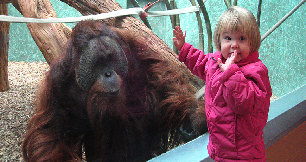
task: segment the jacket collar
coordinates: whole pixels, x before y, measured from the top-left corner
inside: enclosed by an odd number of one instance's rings
[[[254,52],[249,54],[247,58],[244,59],[237,63],[237,65],[241,67],[241,66],[245,66],[247,64],[252,63],[258,61],[259,55],[258,51],[256,51]]]

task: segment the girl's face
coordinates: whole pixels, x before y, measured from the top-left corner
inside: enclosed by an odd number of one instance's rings
[[[221,52],[222,56],[226,59],[230,57],[234,52],[235,50],[237,51],[237,55],[234,61],[236,63],[248,57],[248,56],[250,52],[249,41],[247,37],[247,36],[240,32],[237,32],[227,31],[222,34],[221,35]]]

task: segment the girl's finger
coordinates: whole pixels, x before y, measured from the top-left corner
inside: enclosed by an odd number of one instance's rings
[[[173,32],[177,37],[178,32],[174,29],[173,28]]]
[[[219,67],[222,72],[224,72],[224,64],[223,64],[221,59],[219,57],[217,61],[219,66]]]
[[[233,64],[235,59],[236,59],[237,55],[237,50],[234,50],[234,52],[231,57],[230,60]]]
[[[176,29],[173,29],[174,34],[177,35],[182,35],[183,34],[181,30],[180,29],[176,27]]]
[[[237,55],[237,50],[234,50],[234,55],[232,56],[236,57]]]
[[[217,61],[219,66],[220,67],[221,67],[223,63],[222,62],[220,58],[219,57]]]
[[[175,30],[173,30],[173,32],[176,38],[177,37],[179,39],[182,37],[180,33],[181,32],[179,32]]]

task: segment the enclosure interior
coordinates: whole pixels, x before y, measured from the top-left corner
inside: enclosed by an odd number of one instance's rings
[[[306,92],[305,88],[306,82],[306,55],[304,51],[306,48],[305,37],[306,39],[306,28],[304,19],[306,16],[306,5],[304,4],[290,17],[279,27],[262,42],[259,52],[260,58],[268,68],[270,81],[272,86],[273,96],[269,117],[269,121],[279,116],[305,100]],[[20,61],[31,62],[45,61],[43,56],[31,36],[25,23],[12,23],[10,26],[10,38],[8,60],[20,62]],[[261,13],[260,28],[261,36],[298,4],[301,0],[287,0],[283,1],[273,0],[263,1]],[[172,40],[173,34],[170,19],[167,15],[163,17],[149,17],[148,19],[153,31],[165,42],[172,48],[173,47]],[[189,13],[180,15],[180,24],[182,29],[187,31],[186,41],[192,44],[197,48],[199,47],[198,24],[195,13]],[[213,31],[220,15],[226,8],[224,1],[218,0],[208,0],[205,5],[209,15]],[[58,17],[71,17],[82,16],[79,12],[59,0],[50,0]],[[246,0],[239,0],[238,5],[249,9],[256,17],[257,13],[258,2]],[[208,139],[207,134],[200,137],[202,142],[195,141],[191,147],[197,146],[206,148],[205,143]],[[204,35],[204,53],[207,53],[207,36],[204,19],[201,13]],[[179,9],[192,6],[188,0],[178,0],[176,2]],[[160,11],[167,10],[164,3],[160,2],[149,11]],[[9,3],[9,15],[19,17],[23,16]],[[284,111],[273,106],[273,102],[278,105],[279,102],[292,103],[296,104],[284,106]],[[123,8],[129,8],[134,7],[126,0],[117,0]],[[139,4],[142,6],[152,1],[146,0],[138,0]],[[294,101],[297,96],[303,96],[298,101]],[[72,28],[75,24],[71,22],[68,26]],[[189,146],[181,146],[186,150]]]

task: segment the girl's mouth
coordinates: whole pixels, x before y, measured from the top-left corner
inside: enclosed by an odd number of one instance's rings
[[[232,52],[228,54],[230,55],[228,56],[232,56],[234,53],[234,52]],[[237,55],[240,55],[242,53],[238,53],[237,51]]]

